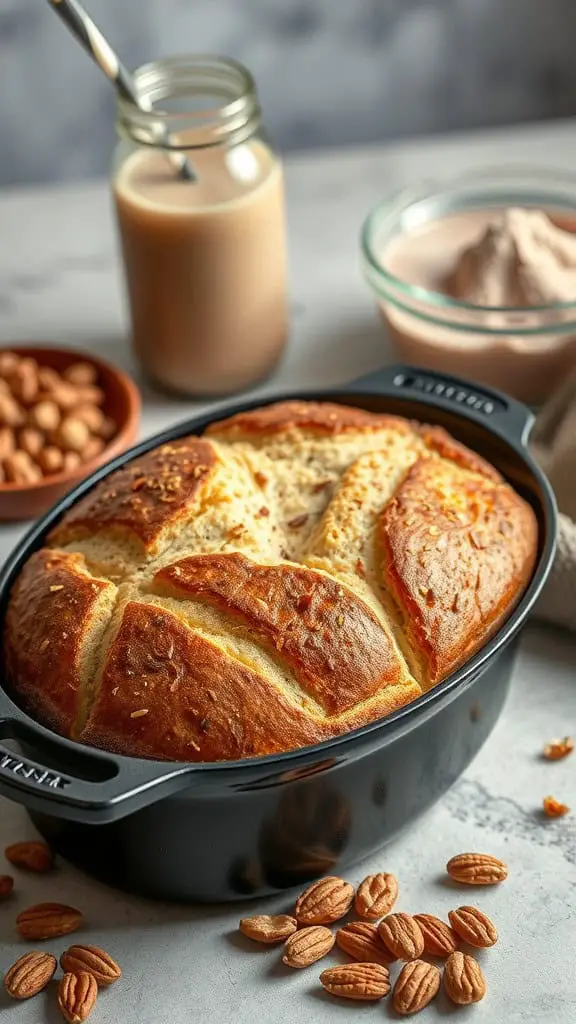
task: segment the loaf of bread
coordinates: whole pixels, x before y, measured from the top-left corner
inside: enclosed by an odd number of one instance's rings
[[[537,526],[532,510],[488,463],[440,429],[351,407],[290,401],[264,407],[213,425],[203,437],[190,436],[159,447],[109,476],[64,516],[43,548],[32,555],[15,584],[6,615],[4,645],[9,685],[32,716],[57,732],[87,744],[133,756],[184,761],[231,760],[289,750],[321,741],[379,719],[413,700],[467,660],[498,629],[518,601],[532,573],[537,549]]]

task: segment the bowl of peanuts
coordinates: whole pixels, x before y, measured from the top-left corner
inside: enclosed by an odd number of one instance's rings
[[[45,512],[61,497],[97,468],[125,450],[137,440],[140,414],[140,397],[137,387],[124,372],[96,357],[66,349],[17,345],[0,349],[0,521],[31,519]]]

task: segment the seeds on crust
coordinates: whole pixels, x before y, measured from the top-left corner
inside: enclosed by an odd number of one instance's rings
[[[297,899],[294,915],[299,924],[329,924],[343,917],[349,910],[354,898],[354,889],[351,884],[336,876],[328,876],[310,885]]]
[[[444,988],[449,998],[458,1005],[467,1005],[480,1001],[486,993],[486,984],[484,976],[479,964],[472,956],[456,951],[447,960],[444,972]]]
[[[457,936],[451,927],[435,915],[427,914],[417,914],[413,917],[418,923],[422,932],[424,940],[424,951],[428,956],[447,957],[457,949]]]
[[[441,976],[440,971],[436,966],[421,960],[415,960],[405,964],[395,984],[393,994],[394,1009],[402,1015],[410,1015],[418,1012],[427,1006],[438,993],[441,982]]]
[[[320,980],[326,991],[333,995],[343,998],[361,1001],[378,1001],[390,992],[389,970],[384,966],[376,963],[358,963],[331,968],[324,971],[320,976]]]
[[[487,948],[497,943],[498,935],[497,930],[492,922],[480,909],[473,906],[462,906],[455,910],[449,912],[449,917],[452,927],[458,936],[473,946],[480,948]]]
[[[492,885],[504,881],[508,876],[508,868],[504,862],[492,855],[479,853],[463,853],[452,858],[447,862],[446,869],[451,878],[460,883],[472,885]]]
[[[395,913],[386,917],[379,925],[379,935],[387,949],[398,959],[409,961],[419,958],[424,950],[424,937],[421,929],[414,917],[404,913]]]
[[[286,940],[284,954],[282,958],[283,963],[292,968],[304,968],[316,962],[322,958],[333,948],[335,941],[335,936],[326,926],[308,926],[296,932]]]
[[[256,915],[248,918],[241,919],[239,923],[239,930],[246,936],[254,941],[266,944],[272,944],[284,941],[296,932],[298,925],[296,920],[288,915]]]
[[[359,885],[355,899],[355,909],[359,916],[372,920],[377,920],[390,913],[398,895],[398,882],[394,875],[387,873],[379,873],[374,875],[367,876]]]

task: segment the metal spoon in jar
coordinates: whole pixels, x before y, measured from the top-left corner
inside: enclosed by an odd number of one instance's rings
[[[112,83],[121,97],[127,99],[141,109],[148,111],[154,110],[151,102],[139,96],[134,79],[90,17],[77,0],[47,0],[85,50]],[[168,151],[168,157],[180,177],[193,182],[197,180],[197,175],[188,158],[182,153]],[[165,134],[166,142],[170,138]]]

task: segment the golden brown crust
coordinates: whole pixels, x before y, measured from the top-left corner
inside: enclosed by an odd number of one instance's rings
[[[323,708],[328,715],[342,714],[388,685],[403,682],[399,658],[389,638],[371,610],[347,588],[331,577],[312,570],[291,565],[259,565],[238,553],[218,555],[201,555],[185,559],[158,572],[154,582],[168,584],[170,592],[178,596],[196,595],[243,623],[264,645],[273,649],[293,672],[301,685]]]
[[[50,535],[50,543],[62,545],[107,528],[125,531],[139,541],[145,550],[153,550],[159,536],[166,528],[187,517],[189,507],[200,492],[217,462],[217,456],[211,444],[196,437],[190,437],[163,446],[148,453],[112,474],[69,511]]]
[[[80,741],[118,752],[151,758],[196,761],[233,760],[272,753],[313,744],[372,720],[406,702],[400,687],[391,687],[389,698],[342,721],[316,718],[291,702],[266,679],[226,653],[220,646],[191,631],[171,613],[154,605],[130,602],[125,608],[120,627],[108,654],[93,709]],[[413,700],[415,687],[406,687]]]
[[[345,406],[324,402],[286,401],[237,414],[227,419],[211,424],[205,432],[209,435],[233,436],[238,435],[272,435],[297,429],[325,435],[336,435],[351,432],[377,431],[390,426],[400,432],[410,432],[408,421],[389,415],[372,413],[353,406]]]
[[[438,682],[466,660],[497,628],[518,600],[533,570],[537,539],[537,527],[533,512],[509,487],[478,476],[463,477],[444,465],[423,458],[413,466],[393,499],[381,513],[379,529],[383,552],[382,574],[384,582],[402,611],[405,631],[414,649],[424,660],[428,684]]]
[[[24,701],[43,722],[70,736],[76,718],[82,671],[82,657],[86,638],[100,613],[106,617],[117,591],[112,584],[87,574],[83,557],[42,548],[31,557],[17,580],[6,615],[4,631],[4,653],[8,676]]]
[[[4,649],[8,681],[30,712],[49,727],[90,744],[136,756],[178,760],[225,760],[277,752],[318,742],[373,721],[406,704],[462,663],[490,637],[514,607],[530,578],[538,548],[534,513],[489,464],[440,429],[343,406],[292,401],[241,414],[211,428],[214,441],[191,437],[159,448],[109,477],[66,515],[49,539],[52,547],[33,554],[13,588],[5,623]],[[124,580],[119,589],[107,578]]]

